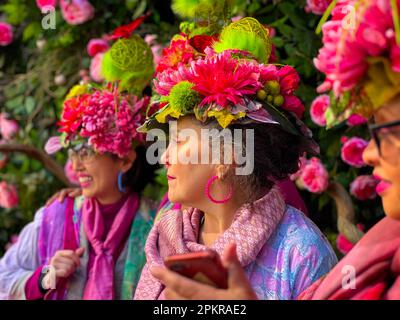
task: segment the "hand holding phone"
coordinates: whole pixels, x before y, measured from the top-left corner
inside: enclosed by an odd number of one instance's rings
[[[170,256],[165,259],[164,263],[167,268],[184,276],[192,279],[218,288],[225,289],[228,287],[228,277],[227,270],[223,267],[218,254],[214,251],[204,251],[198,252]]]

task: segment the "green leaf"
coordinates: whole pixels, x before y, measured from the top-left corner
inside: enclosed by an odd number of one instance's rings
[[[36,22],[32,22],[26,27],[23,33],[23,41],[25,42],[33,38],[37,38],[40,33],[41,33],[42,29],[40,23]]]
[[[36,104],[36,102],[34,98],[35,97],[29,96],[25,99],[25,107],[26,111],[28,114],[32,112],[33,111]]]

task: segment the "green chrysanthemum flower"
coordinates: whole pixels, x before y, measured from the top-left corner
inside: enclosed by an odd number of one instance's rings
[[[200,94],[192,89],[194,84],[188,81],[182,81],[175,85],[171,90],[168,97],[169,105],[173,110],[179,110],[180,114],[185,114],[192,110],[193,110],[194,106],[200,102]]]

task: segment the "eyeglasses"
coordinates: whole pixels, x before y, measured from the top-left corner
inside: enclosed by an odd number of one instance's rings
[[[93,149],[85,145],[81,145],[73,149],[72,148],[68,150],[68,157],[73,161],[79,160],[79,162],[85,163],[89,163],[93,161],[96,158],[97,154]]]
[[[379,156],[385,159],[390,159],[398,150],[397,146],[400,140],[400,130],[394,127],[400,126],[400,120],[396,121],[380,124],[370,124],[369,127],[370,133],[378,149]]]

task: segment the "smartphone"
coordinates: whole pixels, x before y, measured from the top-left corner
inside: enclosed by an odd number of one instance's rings
[[[218,254],[213,251],[204,251],[198,252],[170,256],[164,259],[164,263],[167,268],[184,276],[203,283],[222,289],[226,289],[228,285],[228,277],[227,270],[223,267]]]

